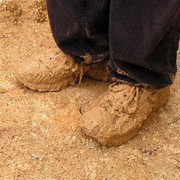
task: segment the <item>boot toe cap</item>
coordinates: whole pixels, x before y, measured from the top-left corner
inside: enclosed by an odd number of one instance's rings
[[[86,135],[94,139],[100,143],[100,144],[110,146],[116,146],[121,145],[121,144],[126,142],[131,139],[137,134],[141,127],[141,124],[139,120],[135,119],[134,120],[128,117],[128,115],[122,113],[122,116],[117,119],[117,116],[115,116],[109,113],[103,109],[101,108],[93,109],[92,107],[92,109],[85,113],[82,117],[80,122],[80,126]]]

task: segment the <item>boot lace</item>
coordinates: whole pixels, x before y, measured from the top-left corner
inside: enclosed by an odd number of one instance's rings
[[[109,86],[109,92],[107,96],[105,96],[104,101],[105,99],[104,104],[109,112],[114,114],[118,113],[123,112],[127,114],[131,114],[135,112],[136,111],[138,106],[139,92],[140,92],[139,87],[131,86],[130,85],[117,83],[115,82]]]

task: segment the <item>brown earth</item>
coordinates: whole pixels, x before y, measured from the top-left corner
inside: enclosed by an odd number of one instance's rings
[[[91,103],[108,88],[108,83],[92,80],[84,78],[81,85],[70,87],[59,92],[43,93],[32,91],[20,85],[13,76],[11,70],[14,63],[28,59],[31,54],[55,45],[53,40],[48,22],[44,0],[33,0],[29,1],[21,0],[11,0],[0,4],[0,179],[88,179],[110,179],[114,180],[125,179],[171,179],[175,180],[180,178],[180,109],[180,72],[178,72],[174,83],[171,87],[171,93],[169,101],[163,108],[152,113],[144,125],[139,135],[129,142],[119,147],[113,148],[109,148],[102,146],[83,135],[78,125],[82,110]],[[180,57],[178,57],[178,68],[180,68]]]

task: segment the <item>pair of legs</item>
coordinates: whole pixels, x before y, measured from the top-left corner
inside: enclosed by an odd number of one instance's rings
[[[90,0],[92,1],[84,0],[69,1],[63,0],[47,0],[47,7],[53,35],[57,44],[62,51],[74,57],[75,61],[79,63],[83,61],[87,64],[95,63],[103,60],[110,59],[108,66],[111,82],[117,81],[124,82],[133,85],[151,88],[162,88],[170,85],[173,81],[176,71],[176,54],[178,47],[180,29],[180,18],[179,14],[180,8],[180,0],[162,0],[158,1],[140,0]]]
[[[102,79],[106,74],[104,71],[104,65],[108,59],[108,71],[111,84],[107,92],[97,99],[91,109],[84,113],[80,121],[80,125],[84,132],[102,144],[112,146],[120,145],[135,136],[141,127],[144,119],[155,109],[159,108],[167,102],[169,93],[169,85],[173,82],[176,72],[176,55],[178,46],[180,31],[180,0],[162,0],[158,1],[140,0],[75,0],[46,0],[50,23],[53,35],[59,50],[50,50],[42,55],[37,56],[28,62],[20,66],[19,70],[15,75],[22,83],[31,88],[39,91],[58,90],[70,84],[74,84],[82,73],[82,69],[88,74],[92,75],[97,79]]]

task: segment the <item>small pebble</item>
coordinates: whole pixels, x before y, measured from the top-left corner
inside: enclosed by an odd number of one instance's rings
[[[43,119],[48,120],[48,118],[46,114],[43,114],[42,117]]]
[[[35,137],[38,136],[34,133],[30,133]]]
[[[75,141],[76,140],[76,136],[73,136],[71,142],[71,143]]]
[[[35,159],[39,159],[37,158],[39,157],[34,154],[32,154],[32,157]]]
[[[36,127],[36,123],[32,123],[33,126]]]

